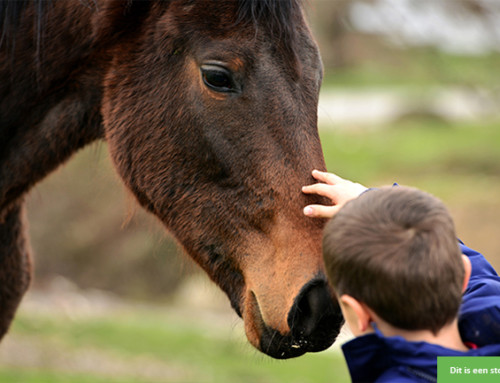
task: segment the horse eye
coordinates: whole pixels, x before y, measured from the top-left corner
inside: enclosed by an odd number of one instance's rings
[[[218,92],[222,92],[226,93],[231,92],[236,92],[238,88],[234,81],[230,72],[224,68],[218,66],[210,65],[203,65],[201,68],[201,72],[203,81],[207,87]]]

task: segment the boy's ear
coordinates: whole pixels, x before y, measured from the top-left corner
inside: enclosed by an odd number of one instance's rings
[[[344,305],[344,309],[348,311],[346,314],[346,319],[351,328],[351,330],[356,337],[364,333],[371,328],[370,322],[372,320],[370,312],[363,304],[351,296],[346,294],[345,294],[340,297],[340,302]],[[354,326],[356,327],[352,328]]]
[[[466,289],[471,275],[471,270],[472,268],[470,260],[466,255],[462,254],[462,258],[464,265],[465,272],[464,281],[463,285],[462,292],[465,292]]]

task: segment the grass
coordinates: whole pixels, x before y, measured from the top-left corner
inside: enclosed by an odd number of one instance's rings
[[[467,56],[447,54],[428,48],[405,50],[399,54],[389,54],[387,60],[380,56],[373,60],[365,60],[345,68],[326,68],[323,87],[345,87],[354,88],[403,86],[413,88],[422,88],[442,85],[481,87],[489,89],[497,90],[500,85],[500,81],[497,75],[497,69],[500,63],[500,53],[494,53],[477,56]]]
[[[348,382],[347,370],[340,354],[331,352],[307,355],[303,357],[285,361],[275,361],[258,353],[250,347],[242,337],[236,336],[230,332],[215,334],[204,326],[187,325],[184,321],[142,309],[131,313],[70,320],[61,316],[51,315],[42,315],[34,316],[21,313],[16,320],[10,336],[35,340],[49,348],[57,348],[59,353],[67,354],[82,349],[93,350],[101,355],[103,362],[110,356],[126,365],[137,364],[138,359],[145,370],[151,364],[162,367],[166,373],[155,376],[144,376],[141,371],[128,371],[128,376],[110,375],[110,371],[95,368],[102,373],[70,373],[52,368],[17,369],[0,366],[0,382],[114,382],[118,383],[135,382],[197,382],[201,383],[216,382],[270,383],[281,382]]]
[[[441,191],[443,178],[449,185],[446,189],[454,189],[465,180],[475,180],[488,179],[495,184],[500,173],[500,131],[496,123],[482,124],[465,124],[457,126],[450,126],[435,122],[430,125],[423,126],[415,123],[402,123],[385,129],[356,131],[343,131],[331,129],[323,129],[321,135],[325,157],[328,167],[346,177],[369,183],[391,180],[405,182],[425,182]]]
[[[69,383],[67,382],[76,383],[115,383],[109,378],[104,378],[96,376],[88,376],[90,375],[83,376],[75,374],[62,374],[59,372],[31,371],[20,371],[12,369],[2,369],[0,371],[0,382],[19,383]],[[119,383],[142,383],[134,378],[132,379],[120,380]]]

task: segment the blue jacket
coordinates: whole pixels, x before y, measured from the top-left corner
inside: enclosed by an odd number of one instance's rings
[[[461,252],[470,258],[472,268],[471,277],[463,297],[462,304],[459,315],[459,328],[463,341],[471,342],[479,346],[483,346],[487,344],[500,343],[500,278],[492,267],[483,255],[469,248],[460,242]]]
[[[437,356],[500,356],[500,344],[486,346],[476,349],[471,349],[466,352],[461,352],[425,342],[410,342],[401,337],[386,337],[377,330],[375,332],[355,338],[341,346],[351,375],[352,383],[360,383],[371,382],[384,383],[437,382]]]
[[[463,297],[462,304],[459,315],[459,330],[464,341],[473,343],[480,347],[466,352],[457,351],[424,342],[409,342],[401,337],[386,337],[377,330],[373,333],[356,338],[342,346],[344,354],[353,382],[402,382],[436,382],[437,372],[437,356],[500,356],[500,278],[493,268],[481,254],[460,243],[461,251],[470,259],[472,267],[471,277]]]

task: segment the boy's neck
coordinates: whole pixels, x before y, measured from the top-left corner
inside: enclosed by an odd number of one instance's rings
[[[425,342],[439,345],[446,348],[462,351],[467,351],[468,347],[463,342],[459,333],[457,320],[456,319],[451,323],[446,325],[436,334],[429,330],[404,330],[394,327],[383,321],[382,321],[376,325],[382,333],[387,337],[396,336],[400,336],[411,342]]]

